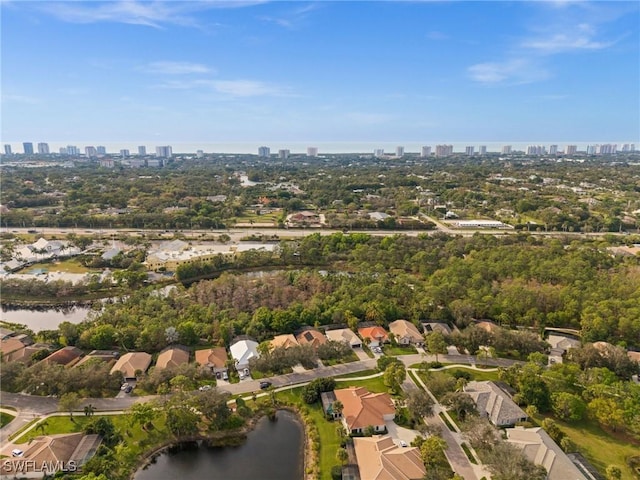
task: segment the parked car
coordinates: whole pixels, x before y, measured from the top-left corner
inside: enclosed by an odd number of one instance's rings
[[[260,388],[263,389],[268,389],[272,384],[272,382],[268,381],[261,381],[260,384]]]
[[[210,385],[204,385],[200,387],[199,386],[199,391],[206,391],[211,390],[212,386]]]
[[[13,449],[12,452],[11,451],[13,457],[21,457],[25,454],[24,453],[22,450],[18,449]]]
[[[123,391],[127,389],[130,385],[127,383],[123,383],[121,387],[122,392]]]
[[[223,372],[222,378],[224,379],[222,380],[228,380],[229,378],[228,374],[227,372]]]
[[[124,392],[128,394],[133,390],[133,386],[129,385],[125,388]]]
[[[403,440],[399,440],[401,441],[399,442],[401,447],[407,447],[407,443]]]

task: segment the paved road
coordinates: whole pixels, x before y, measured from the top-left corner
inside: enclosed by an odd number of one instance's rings
[[[113,229],[101,228],[71,228],[29,227],[25,228],[15,227],[0,228],[0,233],[27,233],[34,230],[38,233],[47,235],[90,234],[106,237],[119,234],[127,234],[133,236],[139,236],[146,233],[158,235],[164,234],[168,237],[174,233],[179,233],[188,238],[197,238],[203,235],[218,235],[225,234],[230,236],[232,242],[236,242],[250,234],[280,237],[302,237],[315,233],[326,235],[344,232],[339,229],[311,228],[293,229],[263,228],[258,227],[246,228],[235,228],[227,230],[210,230],[202,229],[173,231],[167,232],[161,229],[142,229],[120,228]],[[493,229],[470,229],[460,230],[449,227],[438,221],[434,221],[438,227],[434,230],[355,230],[349,233],[362,233],[374,236],[391,236],[398,235],[417,236],[423,234],[432,234],[437,232],[470,237],[477,233],[493,235],[499,235],[520,234],[520,231],[512,229],[499,230]],[[601,237],[613,235],[618,236],[626,235],[626,233],[614,232],[592,232],[588,233],[574,232],[542,232],[532,231],[527,233],[533,235],[565,237],[569,236],[578,237]],[[433,221],[432,217],[426,217]]]
[[[477,480],[478,478],[471,463],[459,443],[439,415],[440,412],[444,410],[421,380],[419,380],[422,386],[432,398],[435,402],[434,409],[434,415],[430,417],[423,417],[427,425],[436,427],[440,430],[441,434],[447,445],[445,455],[455,473],[456,473],[466,480]],[[418,389],[410,375],[407,375],[407,379],[402,385],[403,390],[408,391]]]

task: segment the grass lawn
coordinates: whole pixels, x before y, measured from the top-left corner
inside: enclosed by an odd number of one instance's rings
[[[337,380],[347,379],[352,378],[363,377],[372,375],[380,373],[382,373],[375,369],[371,369],[369,370],[365,370],[360,372],[356,372],[348,374],[343,375],[335,378]]]
[[[412,346],[392,346],[384,346],[383,349],[384,354],[390,356],[394,356],[412,354],[417,354],[416,348]]]
[[[320,402],[310,405],[304,404],[301,398],[302,387],[299,387],[277,393],[277,397],[284,400],[306,406],[309,410],[311,416],[319,432],[320,442],[319,464],[321,475],[321,480],[331,480],[331,470],[333,466],[338,465],[336,454],[340,444],[340,439],[335,429],[341,424],[339,422],[329,421],[325,418]]]
[[[453,368],[442,370],[442,372],[449,373],[452,375],[457,371],[462,371],[467,372],[472,375],[472,380],[477,381],[498,381],[498,371],[480,371],[468,368],[460,367]]]
[[[590,420],[584,420],[575,424],[567,423],[554,418],[561,430],[574,442],[578,449],[596,468],[600,473],[604,474],[607,466],[612,464],[622,468],[622,480],[633,480],[638,478],[627,464],[628,457],[640,455],[640,444],[633,445],[628,438],[616,437],[601,429],[598,424]],[[542,416],[537,416],[536,420],[542,420]]]
[[[8,413],[0,412],[0,428],[3,427],[12,421],[12,420],[16,417]]]
[[[30,266],[21,273],[27,273],[34,270],[38,270],[42,269],[48,272],[82,273],[86,273],[91,272],[100,273],[102,269],[90,269],[84,266],[74,259],[73,258],[52,262],[37,263]]]

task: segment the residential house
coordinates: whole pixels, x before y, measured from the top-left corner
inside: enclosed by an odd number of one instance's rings
[[[155,368],[158,369],[174,368],[189,362],[189,352],[186,347],[180,346],[174,346],[164,349],[158,356]]]
[[[389,324],[389,330],[394,336],[398,344],[405,345],[424,345],[424,337],[413,323],[405,320],[397,320]]]
[[[210,369],[214,374],[215,372],[217,378],[221,378],[227,371],[227,362],[228,358],[227,353],[224,347],[214,347],[214,348],[195,351],[195,361],[204,368]]]
[[[511,398],[508,394],[493,382],[489,381],[471,381],[464,387],[464,391],[472,397],[481,416],[487,417],[495,426],[500,427],[511,426],[528,418],[526,414]]]
[[[372,437],[357,438],[353,439],[355,454],[361,480],[420,480],[426,476],[426,469],[420,451],[417,447],[401,447],[396,445],[391,437],[377,435]]]
[[[230,347],[231,357],[235,360],[236,368],[239,372],[249,368],[249,360],[252,358],[257,358],[260,356],[257,349],[258,343],[252,340],[246,339],[236,341]]]
[[[8,363],[14,362],[19,357],[23,357],[23,351],[26,346],[23,342],[18,339],[14,337],[9,337],[0,341],[0,348],[1,358],[3,362]]]
[[[56,364],[71,367],[77,363],[84,354],[81,350],[76,347],[71,346],[67,346],[54,352],[50,355],[42,360],[41,362],[49,365]]]
[[[580,345],[580,340],[573,338],[561,335],[550,334],[547,339],[547,343],[551,346],[549,357],[549,363],[563,363],[563,356],[570,348],[578,348]]]
[[[112,374],[116,372],[121,372],[125,380],[130,380],[135,381],[138,375],[145,372],[149,368],[152,359],[151,355],[145,352],[129,352],[120,357],[112,368],[110,372]]]
[[[4,327],[0,327],[0,341],[3,340],[4,340],[14,335],[15,333],[14,331]]]
[[[14,353],[11,357],[11,361],[16,362],[20,362],[28,365],[32,362],[32,358],[34,354],[44,350],[48,351],[52,350],[51,345],[42,343],[35,343],[37,344],[28,345],[24,348]]]
[[[119,356],[119,352],[111,350],[94,350],[82,358],[72,368],[77,368],[85,365],[90,362],[104,362],[108,363],[115,362]]]
[[[349,329],[338,329],[336,330],[328,330],[326,333],[327,338],[333,341],[344,342],[348,344],[353,348],[358,348],[362,347],[362,341],[354,332]]]
[[[427,334],[438,331],[445,335],[450,335],[452,331],[448,324],[439,322],[422,322],[422,326],[425,334]]]
[[[590,480],[592,476],[586,476],[550,437],[542,428],[538,427],[532,428],[516,427],[506,429],[507,439],[508,442],[522,449],[523,453],[528,459],[537,465],[541,465],[547,470],[547,480]]]
[[[295,336],[291,334],[283,334],[275,337],[270,341],[270,349],[282,348],[286,348],[285,349],[296,346],[300,346]]]
[[[369,346],[379,346],[383,343],[388,342],[388,335],[387,331],[383,327],[377,326],[362,327],[358,329],[358,333],[363,340],[369,340]]]
[[[0,465],[0,478],[7,478],[36,478],[41,479],[45,473],[52,475],[59,471],[67,471],[71,473],[76,473],[80,471],[83,464],[95,454],[101,442],[101,435],[94,434],[86,435],[82,433],[65,434],[42,436],[37,437],[24,446],[24,455],[19,458],[5,458]],[[11,455],[5,449],[3,455]]]
[[[488,321],[477,321],[473,324],[478,328],[480,328],[484,330],[489,333],[495,333],[497,329],[501,328],[500,326],[492,322]]]
[[[297,340],[300,345],[309,345],[316,349],[321,345],[327,342],[327,337],[318,330],[317,329],[309,328],[297,334],[296,337]]]
[[[342,418],[343,424],[349,433],[363,433],[367,427],[372,426],[375,432],[384,432],[386,428],[385,422],[389,420],[393,420],[395,416],[395,408],[391,397],[386,393],[372,393],[362,387],[351,387],[343,389],[335,390],[336,399],[343,404]]]

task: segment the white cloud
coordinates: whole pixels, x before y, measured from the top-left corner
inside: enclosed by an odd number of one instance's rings
[[[152,62],[141,68],[143,70],[149,73],[160,74],[178,75],[187,74],[203,74],[213,72],[210,68],[205,65],[196,63],[168,61],[160,61],[156,62]]]
[[[6,94],[2,94],[2,103],[18,103],[23,104],[34,105],[40,103],[40,99],[33,97],[24,95]]]
[[[606,42],[594,40],[592,37],[593,29],[588,25],[582,24],[578,28],[579,32],[569,33],[557,33],[545,38],[534,39],[523,42],[522,46],[543,53],[549,54],[572,51],[587,50],[601,50],[611,46],[616,42],[610,41]]]
[[[151,1],[129,0],[118,0],[105,2],[34,2],[35,7],[64,21],[72,23],[85,23],[112,22],[146,26],[156,28],[162,28],[164,24],[169,24],[195,27],[200,25],[197,18],[197,12],[219,8],[239,8],[263,3],[263,1],[229,1],[211,0],[189,1],[171,1],[155,0]]]
[[[507,84],[524,84],[533,82],[543,80],[549,77],[549,73],[542,67],[526,59],[513,59],[502,62],[493,62],[481,63],[473,65],[468,68],[468,72],[471,78],[477,82],[490,85]]]
[[[291,97],[296,95],[281,87],[260,81],[243,79],[231,80],[212,80],[199,79],[195,80],[170,80],[154,86],[157,88],[162,88],[180,90],[190,90],[194,89],[203,90],[210,90],[228,97],[247,97],[268,96]]]
[[[278,88],[259,81],[247,80],[220,80],[211,82],[214,89],[218,92],[232,96],[237,97],[266,96],[281,95],[282,93]]]
[[[284,28],[293,29],[297,28],[300,24],[302,22],[308,18],[312,12],[320,7],[320,3],[311,3],[287,11],[276,17],[272,16],[263,16],[259,18],[266,22],[274,23]]]
[[[446,40],[450,38],[450,36],[439,31],[429,31],[426,36],[430,39],[439,41],[442,40]]]

